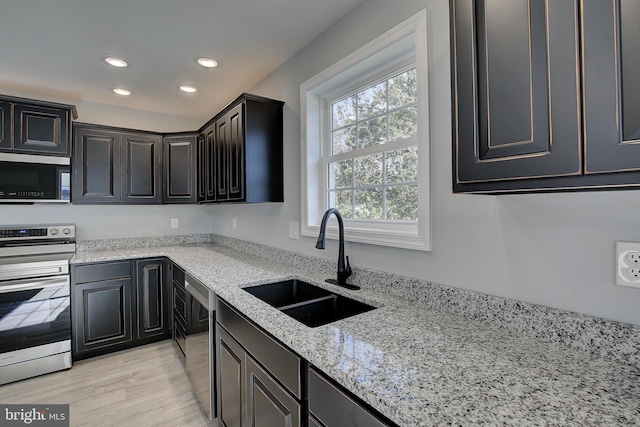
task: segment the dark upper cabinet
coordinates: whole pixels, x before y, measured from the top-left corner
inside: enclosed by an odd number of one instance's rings
[[[9,151],[24,154],[40,154],[69,157],[70,149],[71,121],[77,117],[75,107],[68,105],[50,103],[27,99],[3,97],[0,101],[0,151]]]
[[[163,143],[162,177],[163,181],[163,203],[197,203],[196,174],[196,134],[191,133],[189,134],[164,136]]]
[[[122,133],[121,145],[122,167],[122,203],[149,204],[159,204],[162,200],[162,193],[161,189],[162,181],[162,139],[161,135],[142,133]]]
[[[636,0],[603,1],[593,0],[582,0],[584,112],[585,126],[585,174],[594,174],[627,171],[640,171],[640,79],[640,55],[640,1]],[[636,176],[636,184],[640,181],[640,177]]]
[[[640,127],[640,97],[635,76],[640,69],[640,61],[631,55],[640,45],[637,27],[638,12],[633,15],[633,8],[640,8],[636,0],[605,2],[594,0],[561,0],[552,2],[516,0],[451,0],[452,37],[453,163],[453,188],[455,192],[482,192],[491,193],[640,186],[640,174],[612,172],[640,170],[640,145],[634,142],[634,127]],[[620,3],[636,21],[625,26],[618,21]]]
[[[118,203],[121,199],[121,178],[120,157],[121,134],[116,131],[100,128],[74,126],[74,150],[72,160],[73,167],[72,174],[72,203]]]
[[[168,337],[170,332],[169,325],[169,286],[167,270],[168,270],[168,261],[162,257],[158,259],[147,259],[135,261],[136,275],[137,299],[138,316],[137,335],[138,339],[148,338],[160,336]]]
[[[74,129],[73,177],[73,204],[159,204],[162,200],[162,173],[162,137],[157,134],[142,132],[124,132],[120,129],[103,126],[83,124],[75,124]]]
[[[0,101],[0,150],[6,150],[11,149],[11,104],[7,102]]]
[[[243,94],[200,130],[199,166],[199,201],[204,202],[283,202],[283,148],[282,144],[283,122],[283,102],[247,94]],[[208,193],[213,186],[215,195]]]
[[[211,124],[198,135],[198,146],[197,159],[198,169],[197,173],[198,189],[198,202],[212,202],[216,200],[216,175],[217,171],[215,163],[215,158],[216,128],[215,123]]]

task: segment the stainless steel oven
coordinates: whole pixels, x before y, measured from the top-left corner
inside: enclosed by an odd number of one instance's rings
[[[7,383],[71,367],[71,333],[69,261],[75,250],[75,226],[71,225],[51,226],[0,227],[0,384]]]

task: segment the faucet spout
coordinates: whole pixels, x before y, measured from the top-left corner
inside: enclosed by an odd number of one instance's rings
[[[320,232],[317,240],[316,247],[318,249],[325,249],[325,237],[326,229],[329,217],[334,214],[338,222],[339,232],[339,248],[337,270],[337,280],[328,279],[327,281],[350,289],[360,289],[357,287],[346,283],[347,278],[351,276],[352,272],[349,262],[348,255],[345,262],[344,247],[344,225],[342,217],[339,211],[335,208],[329,208],[324,215],[320,227]]]

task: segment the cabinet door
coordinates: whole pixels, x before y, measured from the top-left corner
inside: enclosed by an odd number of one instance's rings
[[[163,203],[194,203],[197,201],[196,186],[196,135],[185,135],[183,136],[173,136],[164,138],[163,151],[163,162],[162,166],[163,174]]]
[[[593,174],[608,172],[640,171],[640,79],[640,55],[640,0],[617,0],[613,1],[583,0],[583,49],[584,97],[586,164],[584,173]]]
[[[0,150],[11,150],[11,104],[6,102],[0,102]]]
[[[519,0],[452,0],[453,45],[454,171],[454,185],[464,183],[578,175],[582,174],[582,158],[580,130],[579,73],[578,2],[574,0],[560,0],[551,2]]]
[[[32,106],[21,104],[14,104],[13,117],[14,133],[13,137],[14,141],[13,147],[14,151],[35,154],[41,153],[46,154],[69,155],[69,134],[70,118],[69,111],[65,110],[36,106]]]
[[[346,393],[313,369],[309,368],[308,400],[310,413],[326,427],[341,427],[347,424],[353,427],[383,427],[396,426],[391,421],[383,421],[381,417],[377,417],[354,399],[351,395]]]
[[[72,193],[73,203],[119,203],[121,198],[120,144],[121,137],[119,132],[102,129],[94,129],[86,127],[75,127],[74,135],[73,172]]]
[[[246,353],[245,360],[246,365],[245,382],[245,427],[300,427],[302,418],[301,405],[290,395],[263,369]]]
[[[129,277],[74,285],[74,299],[72,316],[74,325],[74,355],[93,350],[107,349],[112,346],[132,342],[133,338],[132,318],[133,314],[132,306],[133,294],[132,282]]]
[[[236,201],[244,200],[244,186],[245,168],[244,147],[245,142],[244,133],[243,118],[244,102],[235,107],[226,115],[228,126],[228,149],[229,155],[228,162],[228,199]]]
[[[223,427],[243,427],[243,377],[245,368],[244,364],[245,352],[239,344],[218,324],[216,324],[217,350],[217,372],[219,421]]]
[[[161,151],[162,145],[160,135],[140,133],[123,133],[122,138],[122,182],[123,186],[122,195],[122,203],[148,204],[161,203],[162,198],[161,185],[161,163],[162,155]]]
[[[207,159],[207,148],[205,135],[206,134],[202,133],[198,135],[197,148],[197,192],[198,190],[197,197],[198,202],[202,202],[206,201],[206,188],[208,164]]]
[[[216,201],[227,201],[229,197],[228,181],[229,159],[229,151],[230,125],[227,114],[220,118],[215,124],[216,130],[215,134],[214,153],[216,196]]]
[[[165,336],[169,336],[169,302],[167,272],[167,261],[164,259],[144,259],[146,260],[136,261],[136,281],[137,289],[138,323],[137,327],[138,333],[137,339]]]

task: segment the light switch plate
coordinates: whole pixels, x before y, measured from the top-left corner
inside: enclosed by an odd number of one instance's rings
[[[615,258],[616,262],[616,285],[640,288],[640,243],[636,242],[627,242],[617,241],[616,244]]]

